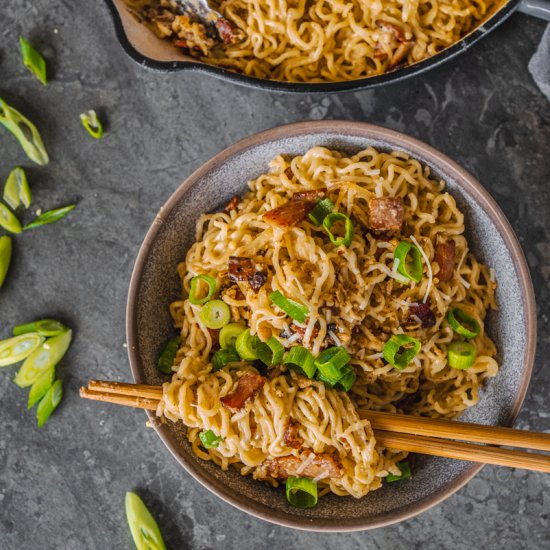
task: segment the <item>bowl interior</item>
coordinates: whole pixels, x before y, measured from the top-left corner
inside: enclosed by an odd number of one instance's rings
[[[247,181],[266,171],[270,160],[278,154],[297,155],[317,145],[352,153],[371,145],[381,150],[404,150],[430,167],[434,175],[443,179],[465,215],[467,234],[471,247],[481,260],[495,269],[498,282],[497,297],[500,309],[489,317],[488,330],[498,347],[501,370],[480,394],[479,404],[464,413],[461,419],[486,424],[507,424],[513,421],[525,394],[533,362],[535,328],[532,287],[523,255],[508,223],[492,199],[475,180],[446,157],[422,143],[392,131],[360,123],[327,121],[316,123],[302,123],[274,129],[252,137],[229,148],[207,163],[183,183],[160,211],[142,246],[131,283],[128,307],[128,337],[130,358],[134,377],[138,383],[160,384],[167,379],[158,375],[155,365],[163,345],[174,331],[168,309],[169,303],[180,295],[180,282],[175,268],[194,240],[196,220],[200,214],[223,207],[233,195],[243,193],[247,188]],[[223,472],[211,463],[201,461],[193,454],[180,425],[168,423],[157,426],[160,435],[175,456],[190,473],[220,497],[246,511],[270,521],[300,528],[320,530],[349,530],[376,527],[409,517],[449,496],[475,474],[481,466],[465,462],[429,457],[419,459],[412,481],[405,483],[388,485],[359,500],[331,495],[321,499],[318,507],[312,510],[290,509],[282,492],[241,476],[235,471]]]

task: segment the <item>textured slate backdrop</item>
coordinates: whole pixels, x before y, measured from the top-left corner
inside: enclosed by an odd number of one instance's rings
[[[547,396],[550,387],[548,318],[550,265],[550,106],[531,80],[526,66],[545,28],[542,22],[518,14],[458,60],[428,74],[384,89],[336,96],[301,96],[277,95],[240,88],[196,73],[160,74],[145,71],[128,59],[118,45],[108,13],[101,0],[3,0],[0,10],[0,96],[22,110],[39,126],[53,161],[45,168],[34,167],[23,155],[15,141],[3,131],[0,135],[0,181],[16,163],[28,167],[37,207],[50,208],[78,200],[79,208],[64,221],[17,237],[15,256],[8,282],[0,293],[1,337],[6,337],[12,325],[47,315],[61,318],[75,329],[76,339],[60,370],[67,393],[54,418],[38,432],[33,413],[26,411],[26,395],[11,382],[13,368],[0,372],[0,549],[132,549],[124,515],[123,498],[127,489],[139,490],[159,521],[169,547],[176,549],[235,548],[354,548],[389,549],[550,548],[550,475],[487,467],[461,491],[436,508],[402,524],[366,533],[328,535],[297,532],[255,520],[217,500],[179,468],[152,430],[144,428],[144,413],[81,401],[77,390],[88,378],[129,379],[124,330],[126,292],[134,258],[144,234],[159,207],[182,180],[208,158],[240,138],[269,127],[299,120],[329,118],[364,120],[406,132],[442,150],[477,176],[493,194],[514,226],[525,249],[534,280],[539,310],[539,339],[536,371],[517,426],[539,430],[550,430],[550,409]],[[48,59],[52,80],[45,89],[22,67],[17,50],[17,36],[22,33],[32,40]],[[78,113],[94,107],[108,120],[108,134],[102,141],[92,141],[80,126]]]

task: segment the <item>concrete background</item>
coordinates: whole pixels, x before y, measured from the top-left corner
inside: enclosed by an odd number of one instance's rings
[[[3,0],[0,9],[0,96],[24,112],[40,128],[52,160],[45,169],[30,164],[11,135],[0,131],[0,181],[17,163],[27,167],[34,194],[33,208],[47,209],[78,201],[78,208],[63,222],[17,236],[14,259],[7,283],[0,293],[1,337],[7,337],[12,325],[46,316],[58,317],[75,329],[75,341],[59,370],[67,394],[55,415],[40,431],[35,426],[34,411],[26,411],[26,394],[12,383],[13,367],[0,371],[0,549],[133,549],[125,519],[123,501],[126,490],[138,490],[156,516],[170,549],[243,548],[439,549],[550,548],[550,475],[488,467],[461,491],[437,507],[405,523],[374,531],[347,535],[327,535],[296,532],[255,520],[216,499],[180,469],[152,430],[144,428],[145,413],[80,400],[77,389],[90,378],[129,380],[124,331],[125,303],[129,277],[139,245],[158,208],[187,175],[220,150],[249,134],[287,122],[325,118],[364,120],[406,132],[442,150],[477,176],[496,198],[517,231],[532,270],[539,310],[539,338],[537,363],[531,388],[517,426],[550,431],[550,370],[545,368],[550,350],[548,307],[550,303],[550,105],[530,78],[527,66],[545,27],[541,22],[518,14],[458,60],[412,80],[373,91],[334,96],[277,95],[238,87],[196,73],[158,74],[145,71],[128,59],[117,43],[108,11],[100,0]],[[20,33],[31,39],[47,58],[52,82],[44,88],[21,66],[16,39]],[[108,133],[100,142],[90,138],[79,124],[78,113],[95,107],[108,122]]]

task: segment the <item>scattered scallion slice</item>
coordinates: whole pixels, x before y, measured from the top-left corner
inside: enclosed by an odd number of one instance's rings
[[[93,138],[99,139],[103,136],[104,132],[103,127],[99,119],[95,110],[90,110],[80,114],[80,118],[82,123],[84,127]]]
[[[0,341],[0,367],[11,365],[19,362],[25,359],[38,349],[40,345],[44,342],[44,338],[40,335],[36,333],[31,333],[10,338]]]
[[[55,379],[55,366],[52,366],[46,371],[35,381],[31,387],[28,398],[28,409],[30,409],[43,397],[53,384]]]
[[[62,381],[58,379],[54,383],[47,391],[40,401],[37,408],[36,414],[39,428],[45,423],[58,406],[62,398],[63,392],[62,385]]]
[[[12,238],[8,236],[1,236],[0,239],[0,289],[3,285],[8,272],[11,261],[12,251]]]
[[[283,358],[284,352],[285,351],[283,346],[276,338],[272,336],[266,342],[262,342],[258,339],[256,346],[256,351],[259,360],[260,360],[266,365],[271,367],[280,364]]]
[[[418,283],[422,280],[423,273],[422,258],[420,250],[412,244],[406,241],[401,241],[397,246],[394,252],[394,259],[399,262],[397,268],[397,272],[405,277]]]
[[[348,366],[344,368],[342,372],[344,373],[338,381],[336,385],[337,388],[343,390],[341,391],[348,392],[352,388],[356,380],[356,376],[355,372],[352,367],[348,365]]]
[[[36,126],[32,123],[18,111],[10,106],[0,98],[0,122],[7,130],[11,132],[18,141],[25,152],[30,159],[40,165],[44,165],[48,163],[49,159],[48,155]]]
[[[26,324],[16,325],[13,330],[13,335],[16,336],[32,332],[36,332],[42,336],[49,337],[58,335],[70,329],[55,319],[44,319]]]
[[[155,520],[143,502],[138,495],[132,492],[126,492],[125,505],[127,519],[134,542],[136,546],[137,550],[167,550],[158,526]]]
[[[349,247],[352,241],[354,230],[353,222],[351,220],[348,216],[342,213],[334,212],[336,213],[331,213],[326,216],[323,221],[323,227],[326,232],[327,233],[332,244],[339,246],[343,245]],[[332,231],[332,229],[337,222],[344,222],[344,235],[340,237],[336,236]]]
[[[405,369],[418,353],[421,348],[421,342],[414,338],[405,334],[394,334],[384,345],[382,353],[385,360],[399,370]]]
[[[220,436],[216,436],[216,434],[211,430],[209,430],[200,432],[199,437],[203,445],[206,449],[217,448],[224,438]]]
[[[311,222],[316,225],[321,225],[328,214],[329,215],[333,210],[334,208],[334,203],[330,199],[326,198],[318,201],[315,206],[311,211],[308,216]]]
[[[220,329],[229,323],[231,319],[231,312],[229,307],[223,300],[211,300],[204,305],[199,313],[199,318],[203,325],[211,329]]]
[[[470,368],[474,364],[477,354],[475,346],[468,342],[458,341],[454,341],[447,347],[447,354],[448,364],[453,368],[463,370]]]
[[[63,218],[73,210],[76,206],[76,204],[72,204],[67,206],[51,210],[43,213],[38,216],[31,222],[23,227],[23,230],[27,230],[31,229],[56,222]]]
[[[22,203],[27,209],[30,206],[32,198],[30,189],[24,168],[16,167],[10,173],[4,186],[3,197],[4,201],[14,210]]]
[[[344,373],[342,370],[346,364],[350,361],[351,357],[343,347],[330,347],[320,353],[315,360],[314,364],[318,371],[318,377],[325,382],[330,384],[332,386],[336,384],[342,377]]]
[[[388,474],[385,478],[387,482],[393,482],[411,478],[411,472],[409,463],[404,461],[397,463],[397,466],[400,470],[400,475]]]
[[[235,344],[236,350],[242,360],[249,361],[253,361],[258,359],[257,351],[256,348],[257,340],[256,336],[251,335],[250,330],[246,328],[237,338]]]
[[[243,325],[238,323],[230,323],[220,329],[219,338],[219,344],[222,349],[230,348],[235,346],[237,337],[247,328]]]
[[[212,372],[216,372],[224,367],[228,364],[240,361],[241,358],[235,349],[231,347],[230,348],[222,349],[217,350],[212,357],[212,363],[213,367]]]
[[[317,483],[310,478],[288,477],[286,483],[286,496],[289,503],[298,508],[311,508],[317,505],[318,499]]]
[[[314,358],[309,350],[302,346],[292,346],[289,350],[283,360],[283,363],[291,368],[296,368],[302,371],[307,377],[311,379],[314,377],[316,370],[314,363]]]
[[[479,333],[481,329],[479,322],[459,308],[457,307],[450,309],[447,316],[448,322],[452,329],[458,334],[463,336],[468,339],[475,338]]]
[[[308,307],[293,300],[287,298],[279,291],[275,291],[270,294],[270,300],[278,307],[293,319],[301,323],[305,322],[309,311]]]
[[[180,341],[179,337],[173,337],[168,341],[159,358],[157,365],[159,371],[165,374],[172,374],[172,368],[179,346]]]
[[[189,300],[191,304],[198,305],[202,305],[209,301],[214,295],[216,291],[216,280],[208,275],[202,274],[191,278],[190,285]],[[206,284],[208,288],[204,295],[200,296],[201,292],[200,285],[201,287],[201,282]]]
[[[22,229],[21,223],[15,215],[11,211],[7,206],[0,202],[0,226],[12,233],[16,234],[21,233]]]
[[[23,36],[19,36],[19,40],[22,58],[25,66],[41,81],[43,85],[47,85],[46,63],[41,54],[34,48],[31,45]]]

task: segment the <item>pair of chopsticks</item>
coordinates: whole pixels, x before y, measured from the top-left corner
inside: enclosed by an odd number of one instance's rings
[[[360,416],[369,420],[378,443],[387,448],[398,450],[482,463],[540,471],[550,473],[550,455],[503,448],[499,446],[516,447],[533,450],[550,451],[550,434],[527,431],[503,427],[481,425],[470,423],[365,410],[359,410]],[[162,388],[154,386],[91,380],[86,388],[80,388],[80,396],[84,398],[142,409],[156,410],[163,393]]]

